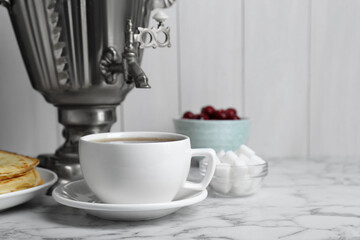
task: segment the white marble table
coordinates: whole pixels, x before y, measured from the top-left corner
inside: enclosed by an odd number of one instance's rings
[[[360,240],[360,158],[334,159],[325,158],[316,160],[296,159],[277,159],[269,160],[269,174],[262,189],[256,194],[250,197],[233,199],[217,198],[210,196],[199,204],[184,208],[173,214],[156,220],[137,222],[119,222],[103,220],[86,214],[83,211],[60,205],[49,196],[40,196],[29,202],[0,213],[0,239],[149,239],[280,239],[287,240],[294,239],[298,240],[303,239],[343,239]]]

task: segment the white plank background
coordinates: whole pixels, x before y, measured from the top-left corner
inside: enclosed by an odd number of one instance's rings
[[[353,0],[180,0],[172,8],[164,10],[170,17],[167,23],[172,29],[172,49],[146,49],[142,65],[150,80],[151,90],[134,89],[118,109],[118,121],[111,130],[116,131],[148,130],[155,131],[173,131],[172,119],[187,110],[197,111],[207,103],[222,109],[233,105],[242,116],[250,117],[252,124],[249,145],[264,157],[312,156],[360,156],[360,112],[359,108],[360,98],[360,17],[360,1]],[[41,95],[32,89],[19,52],[6,9],[0,8],[0,105],[0,148],[35,156],[41,153],[54,151],[61,141],[55,108],[45,102]]]
[[[321,0],[312,1],[311,51],[311,84],[310,93],[311,105],[310,117],[311,121],[310,138],[310,153],[315,156],[320,155],[340,156],[345,153],[348,155],[359,155],[360,149],[360,32],[360,1],[354,0],[333,1]]]
[[[246,113],[252,120],[251,139],[249,143],[255,149],[260,149],[264,155],[277,156],[281,155],[290,156],[302,156],[307,154],[307,109],[308,63],[308,39],[309,1],[287,0],[274,0],[270,1],[256,0],[245,0],[245,54],[245,75],[245,107]]]

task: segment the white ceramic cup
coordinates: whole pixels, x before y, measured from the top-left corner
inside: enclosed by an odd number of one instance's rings
[[[138,204],[171,202],[182,187],[200,191],[205,189],[212,179],[215,169],[217,157],[214,149],[191,149],[190,140],[188,136],[172,133],[150,132],[113,132],[111,133],[103,133],[88,135],[80,138],[79,146],[80,164],[84,178],[90,189],[103,201],[107,203],[120,204],[127,204],[131,203]],[[201,182],[197,183],[186,181],[189,173],[192,156],[206,156],[209,160],[208,168],[205,175]],[[147,142],[129,142],[125,141],[119,142],[107,142],[103,140],[119,139],[117,138],[143,138],[172,139],[175,141]]]

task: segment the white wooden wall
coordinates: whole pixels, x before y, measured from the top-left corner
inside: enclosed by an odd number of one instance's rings
[[[149,77],[152,90],[134,89],[118,109],[118,123],[113,127],[113,131],[147,130],[162,131],[173,131],[172,119],[187,110],[198,111],[204,105],[211,104],[218,108],[236,107],[242,116],[250,117],[252,124],[249,145],[264,157],[311,156],[360,156],[360,0],[178,0],[175,6],[164,11],[171,17],[167,23],[172,29],[172,49],[146,49],[142,67]],[[53,151],[62,141],[55,108],[45,102],[41,95],[31,88],[13,33],[8,15],[4,8],[0,10],[0,148],[31,155]]]

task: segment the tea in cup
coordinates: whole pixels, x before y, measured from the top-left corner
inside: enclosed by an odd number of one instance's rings
[[[80,138],[79,145],[80,166],[85,180],[90,189],[96,194],[98,198],[107,203],[118,204],[134,204],[163,203],[172,201],[178,192],[183,188],[200,191],[204,190],[210,182],[215,170],[217,157],[214,149],[191,149],[190,140],[188,136],[173,133],[151,132],[116,132],[112,133],[103,133],[88,135]],[[191,160],[192,156],[202,156],[207,157],[209,163],[204,177],[200,183],[190,182],[186,180],[188,176],[190,168]]]

